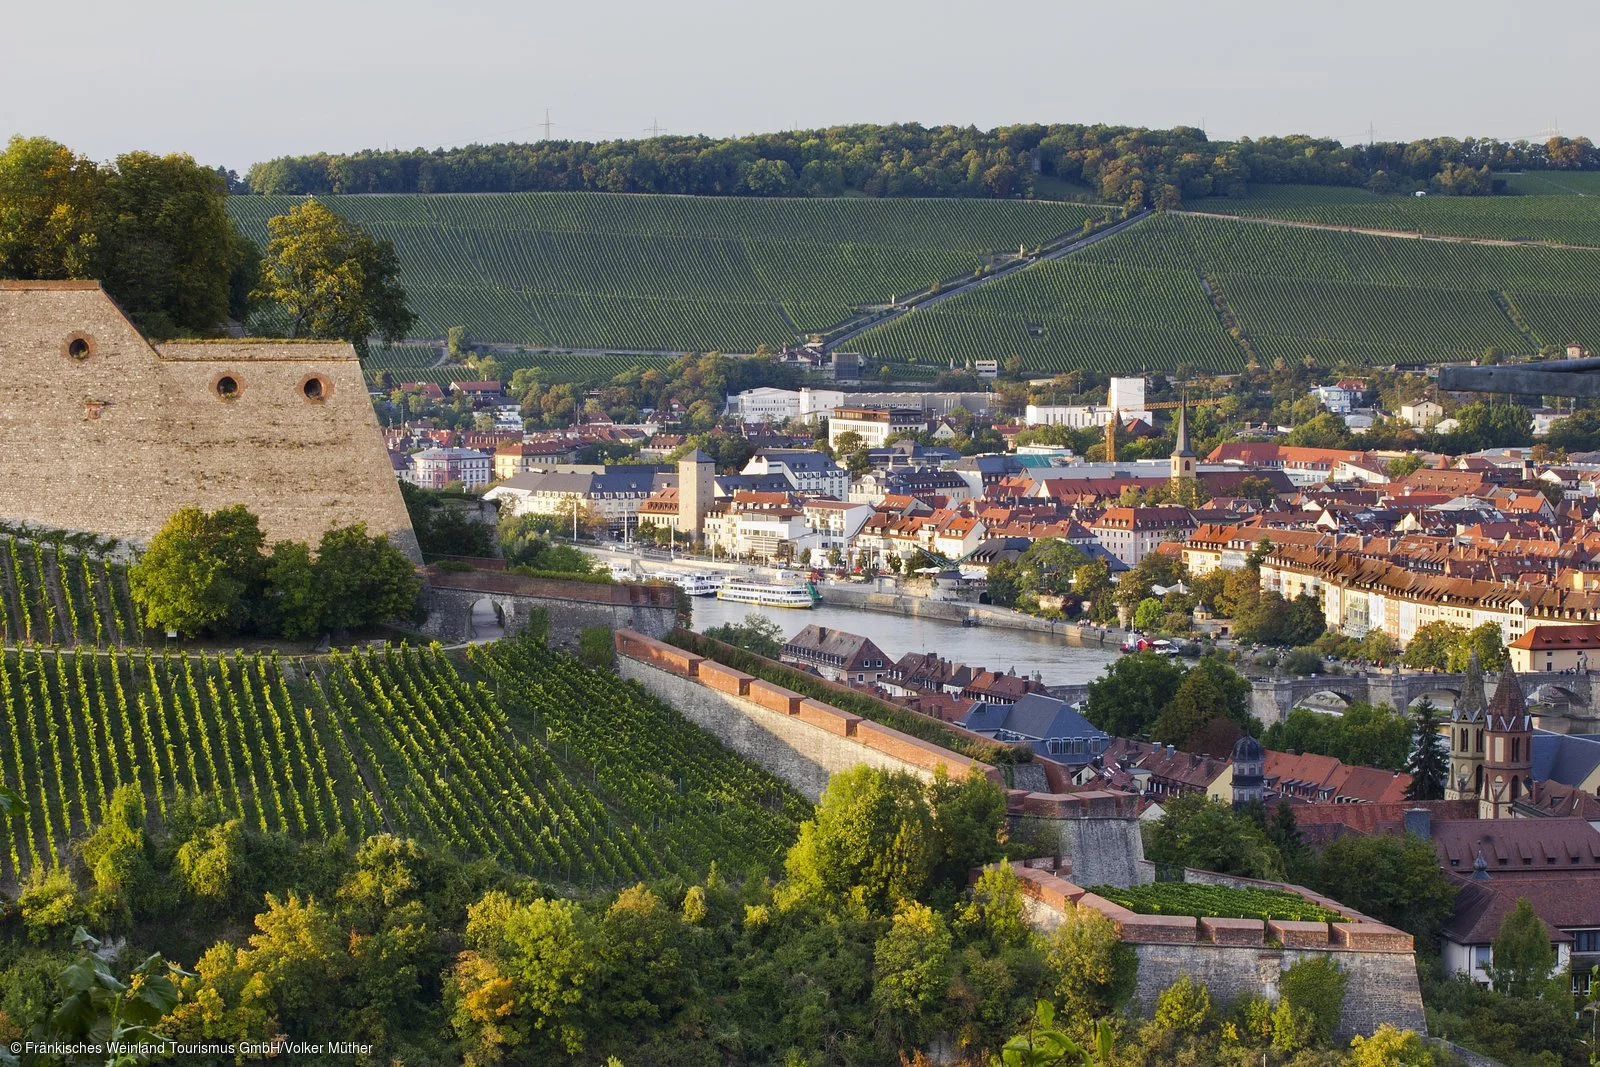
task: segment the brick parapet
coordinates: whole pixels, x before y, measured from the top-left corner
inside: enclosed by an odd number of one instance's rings
[[[942,768],[953,778],[963,778],[973,769],[1001,785],[1005,779],[1000,769],[828,704],[671,645],[628,630],[618,630],[613,637],[617,655],[656,667],[727,695],[741,697],[769,711],[778,712],[827,734],[834,735],[924,775]]]

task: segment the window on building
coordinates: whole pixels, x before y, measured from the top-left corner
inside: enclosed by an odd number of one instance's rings
[[[1574,939],[1573,951],[1581,953],[1595,953],[1600,952],[1600,929],[1594,930],[1580,930],[1570,931]]]

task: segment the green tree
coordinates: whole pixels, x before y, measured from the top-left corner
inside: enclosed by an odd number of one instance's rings
[[[706,637],[717,640],[771,659],[778,659],[782,652],[782,630],[776,621],[759,612],[749,612],[742,623],[729,623],[706,629],[703,633]]]
[[[1212,1004],[1208,989],[1204,984],[1193,980],[1190,976],[1185,975],[1158,995],[1154,1016],[1155,1025],[1171,1033],[1191,1035],[1199,1034],[1207,1025],[1212,1015]]]
[[[1453,672],[1465,671],[1472,655],[1476,653],[1481,669],[1491,672],[1501,670],[1509,661],[1509,655],[1500,626],[1495,623],[1484,623],[1459,635],[1450,650],[1447,660],[1447,669]]]
[[[685,965],[680,944],[682,922],[678,913],[642,884],[621,891],[610,905],[597,925],[594,990],[588,1001],[591,1013],[625,1031],[671,1015],[685,996]]]
[[[1068,1015],[1078,1018],[1108,1015],[1120,1008],[1133,993],[1136,985],[1138,961],[1133,949],[1121,941],[1112,922],[1092,909],[1069,903],[1063,911],[1061,923],[1048,935],[1046,950],[1047,981]]]
[[[1368,1038],[1357,1034],[1351,1041],[1350,1067],[1436,1067],[1436,1061],[1431,1051],[1420,1036],[1412,1031],[1399,1029],[1388,1023],[1382,1023]]]
[[[1139,737],[1147,733],[1182,682],[1185,671],[1165,657],[1148,651],[1121,656],[1104,672],[1089,683],[1086,717],[1097,727],[1109,734],[1125,737]]]
[[[193,506],[178,509],[155,535],[147,549],[129,571],[130,591],[147,626],[188,635],[234,632],[248,620],[251,597],[257,593],[262,570],[261,549],[264,540],[257,518],[240,504],[208,514]]]
[[[1202,794],[1191,794],[1172,798],[1165,806],[1163,817],[1144,828],[1146,857],[1158,864],[1194,868],[1254,878],[1277,880],[1284,876],[1283,858],[1260,824],[1246,814],[1235,812],[1225,805]]]
[[[105,252],[102,279],[107,289],[145,332],[160,337],[186,333],[210,334],[222,328],[230,313],[230,280],[250,251],[226,212],[227,188],[221,176],[186,155],[137,152],[121,155],[105,179],[97,234]]]
[[[917,899],[927,883],[935,860],[933,816],[920,781],[905,772],[885,772],[863,765],[832,776],[812,818],[801,825],[799,839],[789,852],[785,864],[787,879],[784,903],[810,902],[835,915],[886,915],[902,902]]]
[[[136,785],[119,786],[113,793],[99,827],[81,843],[80,854],[100,893],[135,903],[148,892],[155,877],[155,871],[149,855],[150,847],[145,831],[144,796]]]
[[[528,1051],[572,1055],[582,1051],[588,1038],[582,1015],[582,1003],[597,968],[594,929],[579,907],[572,901],[537,899],[523,905],[495,890],[468,908],[466,938],[471,950],[459,957],[449,979],[449,996],[453,1007],[452,1022],[463,1040],[469,1063],[497,1063],[503,1054],[527,1047]]]
[[[1406,646],[1402,662],[1408,668],[1443,670],[1447,669],[1452,652],[1466,632],[1461,626],[1444,621],[1434,621],[1419,627]]]
[[[1394,642],[1384,630],[1374,628],[1367,631],[1357,648],[1356,655],[1367,662],[1381,665],[1393,662],[1397,650]]]
[[[986,586],[991,604],[1003,607],[1015,607],[1022,589],[1021,570],[1017,564],[1007,560],[997,560],[989,566],[986,578]]]
[[[406,307],[406,294],[397,279],[398,262],[392,247],[312,199],[267,222],[271,237],[262,262],[260,286],[254,297],[279,306],[287,317],[290,336],[348,340],[365,356],[370,338],[376,335],[389,345],[403,338],[416,318]]]
[[[104,179],[95,163],[48,139],[13,136],[0,157],[0,276],[29,279],[61,279],[90,277],[101,259],[96,223]]]
[[[323,622],[323,600],[310,550],[305,544],[294,540],[274,543],[266,568],[262,628],[296,641],[308,640],[319,632]]]
[[[1492,944],[1491,980],[1496,991],[1518,1000],[1551,999],[1560,994],[1559,985],[1551,979],[1558,960],[1549,929],[1537,914],[1527,897],[1519,897],[1512,911],[1506,915]]]
[[[369,535],[363,522],[326,531],[319,542],[314,570],[321,601],[322,627],[340,633],[414,615],[421,582],[411,561],[382,535]]]
[[[925,790],[933,821],[932,860],[926,899],[943,906],[952,902],[967,889],[969,871],[1000,860],[1007,833],[1006,799],[1004,792],[975,769],[962,778],[952,778],[940,767]]]
[[[1413,779],[1407,791],[1407,798],[1411,800],[1432,800],[1443,799],[1448,773],[1448,751],[1446,741],[1439,728],[1440,724],[1436,707],[1425,697],[1414,707],[1416,744],[1406,766]]]
[[[942,915],[924,904],[908,900],[896,909],[888,931],[877,940],[874,950],[874,985],[872,995],[877,1008],[889,1018],[891,1030],[906,1044],[921,1040],[924,1020],[935,1015],[946,1000],[952,974],[953,937]]]
[[[1345,904],[1383,922],[1411,932],[1419,945],[1434,943],[1442,926],[1451,918],[1456,890],[1440,868],[1433,844],[1416,836],[1348,835],[1331,842],[1324,851],[1315,880],[1318,886]]]
[[[1144,632],[1150,632],[1158,629],[1166,610],[1159,599],[1148,597],[1141,601],[1134,613],[1132,622],[1135,629]]]
[[[1292,429],[1285,440],[1286,445],[1334,449],[1347,447],[1351,435],[1342,418],[1330,412],[1325,411]]]
[[[1250,683],[1215,656],[1206,656],[1187,671],[1172,698],[1162,709],[1151,729],[1151,738],[1161,743],[1184,747],[1190,739],[1217,718],[1228,718],[1250,733],[1260,726],[1248,713]]]
[[[1391,479],[1398,480],[1403,478],[1421,468],[1424,464],[1423,457],[1414,453],[1392,459],[1386,466],[1386,472]]]
[[[1342,1017],[1347,983],[1347,977],[1333,957],[1323,956],[1303,959],[1285,970],[1280,980],[1280,1012],[1294,1016],[1296,1023],[1303,1019],[1315,1044],[1328,1044]],[[1275,1047],[1281,1047],[1275,1034]]]

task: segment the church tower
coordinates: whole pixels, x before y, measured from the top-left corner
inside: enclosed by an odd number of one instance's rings
[[[1171,476],[1172,487],[1179,499],[1183,498],[1188,486],[1192,486],[1196,477],[1196,457],[1189,444],[1186,413],[1187,406],[1186,396],[1180,404],[1174,449],[1171,455]]]
[[[1481,667],[1475,650],[1470,656],[1462,688],[1450,716],[1449,769],[1444,798],[1451,800],[1477,799],[1483,791],[1484,775],[1486,698]]]
[[[714,460],[697,447],[678,462],[678,533],[690,539],[698,539],[702,534],[704,518],[714,499],[715,491],[714,479],[715,467]]]
[[[1512,818],[1512,805],[1527,794],[1530,784],[1533,734],[1532,717],[1527,708],[1521,685],[1509,664],[1503,672],[1485,717],[1484,791],[1479,798],[1479,817],[1483,819]]]

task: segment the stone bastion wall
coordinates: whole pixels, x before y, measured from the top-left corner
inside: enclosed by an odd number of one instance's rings
[[[145,544],[175,510],[190,504],[209,510],[242,503],[259,515],[268,543],[287,538],[314,544],[331,527],[365,521],[370,532],[385,534],[414,561],[421,555],[376,422],[355,351],[348,343],[255,341],[150,344],[96,282],[0,282],[0,486],[0,518]]]
[[[1349,978],[1338,1037],[1369,1034],[1384,1022],[1426,1034],[1426,1028],[1411,936],[1306,888],[1185,870],[1185,881],[1287,891],[1346,917],[1345,923],[1137,914],[1050,871],[1018,863],[1013,866],[1021,882],[1029,921],[1042,930],[1054,929],[1072,907],[1090,908],[1112,921],[1122,941],[1135,951],[1139,965],[1134,1009],[1149,1017],[1161,992],[1185,975],[1206,985],[1214,1001],[1223,1004],[1249,993],[1277,1000],[1281,974],[1304,958],[1331,957]]]
[[[831,775],[861,764],[910,773],[929,780],[941,766],[953,778],[977,771],[1004,788],[1004,771],[658,640],[622,629],[614,637],[621,676],[639,682],[739,753],[787,781],[814,802],[819,799]],[[1007,789],[1008,816],[1013,826],[1043,827],[1082,878],[1094,884],[1130,885],[1153,877],[1143,858],[1135,796],[1103,790],[1059,794]]]

